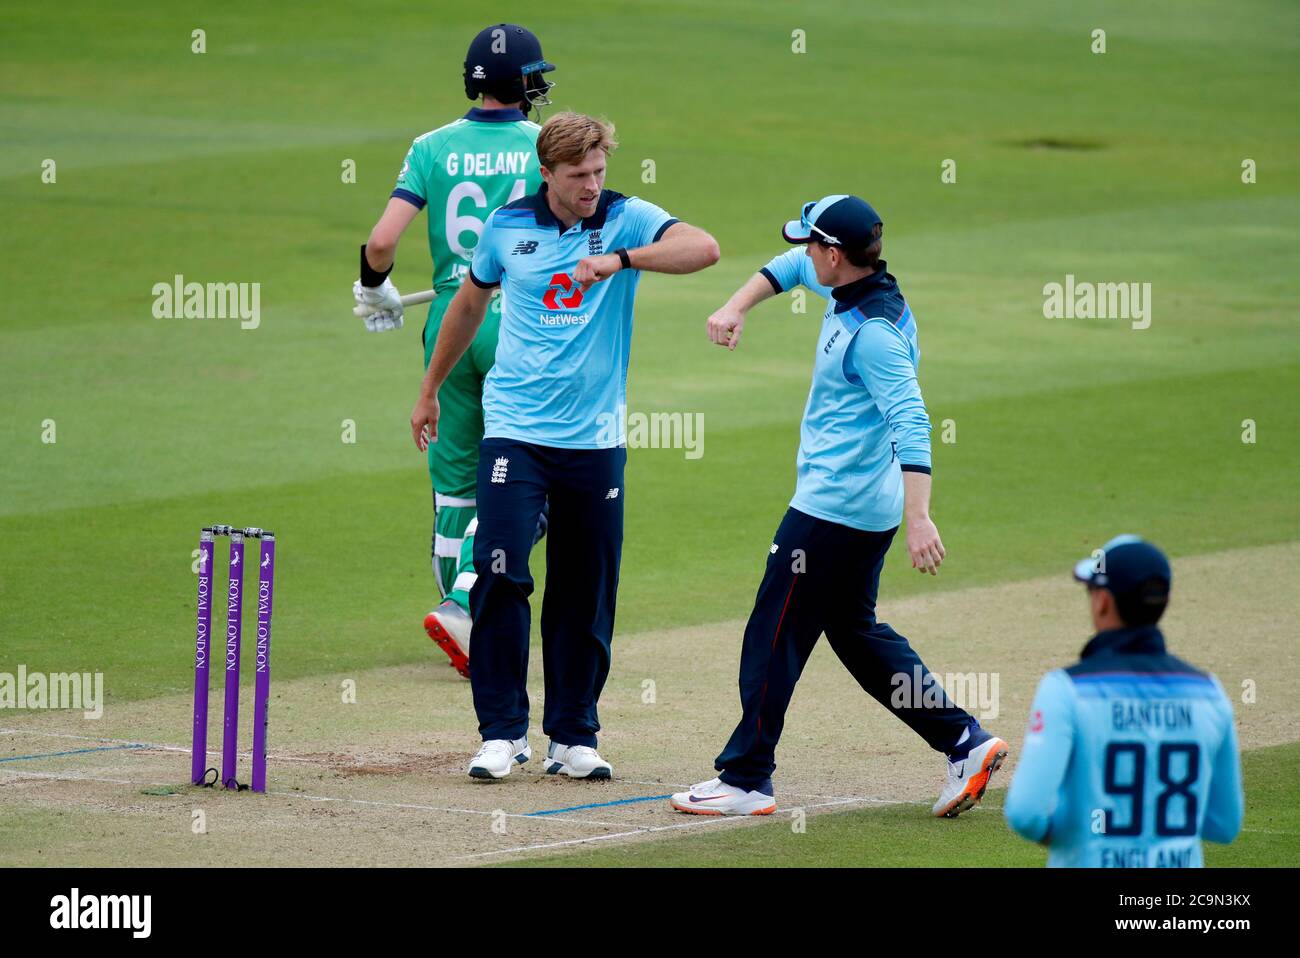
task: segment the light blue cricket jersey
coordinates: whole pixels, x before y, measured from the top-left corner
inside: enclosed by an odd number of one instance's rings
[[[902,470],[931,473],[930,424],[917,379],[920,354],[915,320],[884,260],[872,275],[833,291],[817,282],[812,262],[801,245],[773,259],[760,271],[779,293],[800,285],[829,299],[818,340],[813,378],[801,425],[796,490],[790,506],[814,517],[862,530],[883,531],[897,527],[902,519],[904,500]]]
[[[1104,867],[1198,867],[1203,864],[1201,838],[1229,843],[1241,828],[1244,804],[1232,706],[1217,679],[1166,653],[1163,636],[1155,626],[1105,631],[1090,640],[1076,666],[1047,673],[1038,686],[1023,749],[1003,808],[1009,825],[1024,837],[1050,846],[1049,866]]]
[[[651,244],[677,221],[652,203],[604,189],[596,213],[564,231],[550,210],[544,183],[539,191],[493,211],[474,251],[469,278],[480,287],[502,286],[503,305],[495,364],[485,379],[483,398],[485,438],[509,438],[552,447],[583,449],[614,448],[625,444],[624,416],[635,294],[641,271],[625,269],[583,291],[572,281],[572,272],[581,258]]]

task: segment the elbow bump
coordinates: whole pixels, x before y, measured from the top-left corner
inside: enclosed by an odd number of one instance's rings
[[[706,266],[711,266],[720,261],[720,248],[715,238],[705,233],[706,240],[704,246]]]

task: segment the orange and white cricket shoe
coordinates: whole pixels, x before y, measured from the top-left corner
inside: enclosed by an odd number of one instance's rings
[[[459,674],[468,680],[470,675],[469,664],[470,637],[472,622],[468,614],[452,600],[446,600],[425,617],[424,624],[428,636],[446,653]]]
[[[939,797],[932,809],[934,816],[954,818],[978,804],[987,790],[992,774],[999,769],[1009,754],[1008,743],[995,736],[988,736],[986,740],[972,747],[964,759],[947,762],[947,779]]]
[[[672,794],[669,804],[678,811],[690,814],[705,815],[767,815],[776,811],[776,803],[773,795],[753,790],[748,790],[723,783],[719,777],[694,785],[689,791]]]

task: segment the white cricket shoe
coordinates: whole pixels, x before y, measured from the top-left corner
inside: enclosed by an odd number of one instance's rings
[[[468,770],[469,776],[482,779],[501,779],[508,775],[515,764],[522,764],[531,758],[531,750],[526,737],[514,741],[498,739],[484,741],[482,745],[471,761]]]
[[[550,774],[561,774],[578,779],[610,779],[612,775],[612,766],[600,757],[595,748],[584,746],[566,746],[551,741],[545,762],[545,773]]]
[[[1007,743],[996,736],[990,736],[987,740],[973,747],[965,759],[947,762],[947,780],[932,810],[936,817],[955,817],[979,803],[987,789],[992,774],[999,769],[1007,757],[1009,750]]]
[[[695,785],[689,791],[673,794],[670,799],[671,806],[681,812],[700,815],[768,815],[777,810],[774,796],[758,791],[748,790],[723,783],[718,777]]]
[[[427,634],[447,655],[459,674],[464,678],[469,679],[469,655],[472,621],[469,615],[457,604],[451,600],[446,600],[426,616],[424,623]]]

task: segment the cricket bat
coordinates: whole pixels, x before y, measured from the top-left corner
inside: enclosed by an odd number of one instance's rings
[[[432,301],[437,296],[433,289],[420,292],[401,296],[401,301],[404,308]]]

